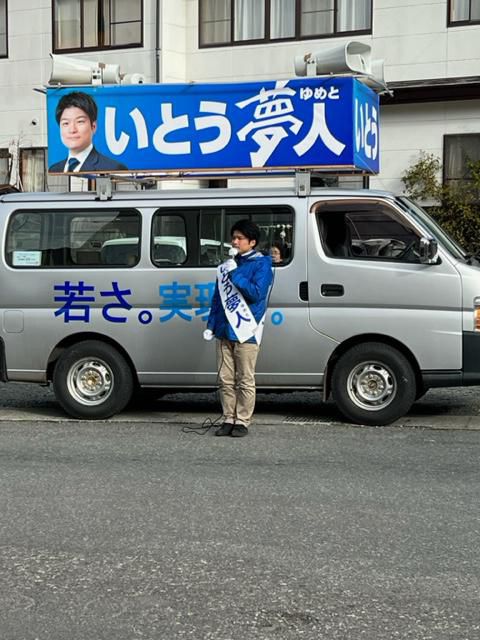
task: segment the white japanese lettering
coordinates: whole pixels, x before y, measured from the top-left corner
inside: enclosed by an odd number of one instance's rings
[[[313,118],[311,127],[304,139],[293,147],[297,154],[301,156],[308,152],[319,138],[328,149],[338,156],[342,153],[346,145],[335,138],[328,128],[326,120],[325,103],[315,103],[313,106]]]

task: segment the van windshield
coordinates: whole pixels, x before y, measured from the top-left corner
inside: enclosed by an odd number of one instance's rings
[[[467,257],[467,253],[455,240],[451,238],[439,224],[419,206],[407,197],[399,196],[395,200],[404,210],[406,209],[414,218],[430,231],[435,238],[457,259],[465,261]]]

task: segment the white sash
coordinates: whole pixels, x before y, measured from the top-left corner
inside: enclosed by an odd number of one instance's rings
[[[220,297],[226,317],[236,336],[239,342],[242,344],[254,336],[258,345],[260,345],[264,328],[265,314],[259,323],[257,323],[249,307],[241,293],[228,277],[229,270],[228,261],[219,265],[217,269],[217,280]]]

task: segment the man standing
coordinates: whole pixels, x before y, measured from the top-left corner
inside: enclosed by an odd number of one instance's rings
[[[245,218],[234,224],[231,230],[232,246],[237,252],[235,259],[231,258],[218,267],[215,291],[204,337],[208,340],[217,337],[217,367],[219,378],[224,423],[216,432],[216,436],[227,436],[240,437],[247,435],[255,404],[255,368],[261,340],[269,290],[272,283],[272,262],[270,256],[264,256],[256,250],[261,232],[257,225]]]
[[[75,91],[65,95],[60,99],[56,108],[55,116],[60,129],[60,133],[62,141],[69,151],[68,157],[50,166],[49,171],[54,173],[67,172],[126,171],[127,167],[119,162],[98,152],[93,145],[93,137],[97,129],[98,108],[94,100],[88,93]]]

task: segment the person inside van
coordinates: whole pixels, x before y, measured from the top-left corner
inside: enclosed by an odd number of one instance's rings
[[[280,242],[276,242],[271,245],[270,251],[270,255],[272,259],[273,266],[280,266],[284,264],[286,257],[286,249],[284,245]]]
[[[217,337],[217,366],[223,415],[223,424],[216,432],[217,436],[243,437],[247,435],[254,409],[256,392],[255,383],[255,370],[262,334],[269,292],[273,278],[271,257],[264,255],[257,250],[260,234],[260,228],[247,218],[235,223],[231,229],[232,247],[237,251],[237,255],[223,263],[217,268],[217,281],[204,337],[207,341]]]
[[[60,128],[60,135],[63,143],[69,152],[67,157],[49,167],[50,172],[118,171],[127,170],[126,166],[115,160],[98,152],[93,144],[93,137],[97,129],[98,108],[94,100],[89,94],[78,91],[74,91],[63,96],[57,104],[55,116]]]

